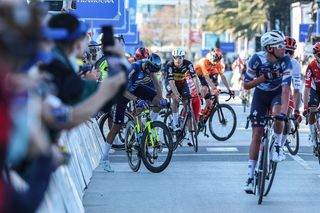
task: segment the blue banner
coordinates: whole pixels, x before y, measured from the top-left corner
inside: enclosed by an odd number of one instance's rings
[[[220,48],[223,53],[231,53],[235,52],[235,43],[233,42],[220,42]]]
[[[95,28],[99,28],[104,25],[113,25],[114,28],[124,28],[125,24],[126,17],[125,6],[124,0],[117,0],[118,7],[117,16],[116,16],[112,19],[104,18],[102,17],[106,17],[102,14],[109,12],[107,11],[105,11],[101,14],[98,13],[98,9],[95,13],[97,14],[90,16],[93,18],[87,17],[85,16],[88,16],[84,13],[80,11],[79,13],[78,8],[75,10],[80,19],[84,20],[90,27]],[[101,18],[95,18],[99,16]],[[99,10],[100,12],[100,8],[98,8]],[[92,10],[90,11],[94,11],[96,10]]]
[[[77,7],[75,11],[75,13],[78,17],[82,19],[101,20],[119,20],[121,15],[121,4],[124,8],[124,0],[101,0],[97,1],[87,0],[77,0]]]
[[[136,22],[136,16],[137,4],[137,0],[129,0],[129,8],[130,18],[130,22],[131,24],[135,24]]]
[[[137,34],[126,34],[122,35],[124,36],[125,43],[128,44],[138,44],[140,39],[139,32],[135,33]]]
[[[115,34],[124,34],[129,33],[130,28],[129,25],[130,24],[129,21],[130,21],[129,18],[129,10],[127,9],[125,13],[125,15],[126,19],[124,24],[123,27],[119,28],[114,28],[114,30]]]
[[[306,38],[307,38],[310,24],[300,24],[299,27],[299,42],[305,42]],[[316,25],[313,25],[313,28],[312,33],[316,33]]]

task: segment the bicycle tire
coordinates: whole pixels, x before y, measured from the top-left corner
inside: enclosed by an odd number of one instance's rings
[[[125,131],[125,149],[128,161],[129,167],[133,170],[131,171],[137,172],[139,169],[141,165],[141,155],[140,150],[141,148],[136,137],[132,137],[133,140],[128,141],[129,137],[132,133],[132,131],[135,131],[135,122],[132,120],[131,120],[127,122],[127,123]],[[133,158],[133,154],[136,155],[137,159],[137,161],[138,162],[134,163]],[[132,141],[135,140],[137,141]]]
[[[288,150],[291,155],[296,155],[298,153],[299,149],[299,132],[297,128],[295,126],[295,131],[292,132],[288,134],[288,138],[287,139],[286,144],[285,144]],[[288,143],[288,139],[292,138],[294,138],[292,139],[296,141],[295,145],[292,146],[289,140],[289,142]]]
[[[105,114],[101,116],[98,123],[100,131],[103,137],[104,141],[106,141],[107,134],[104,131],[104,127],[107,120],[109,116],[109,113],[105,113]],[[122,128],[118,134],[120,141],[124,144],[117,145],[119,144],[112,144],[112,148],[115,149],[125,149],[125,140],[124,131],[123,131],[126,127],[126,123],[124,123]],[[127,118],[128,121],[133,120],[133,118],[131,114],[127,112],[125,112],[125,118]],[[126,119],[124,119],[125,120],[126,122]]]
[[[165,112],[167,113],[165,114],[163,123],[168,127],[172,137],[173,142],[172,147],[174,152],[176,150],[179,144],[179,142],[182,140],[178,140],[178,138],[176,137],[178,133],[173,131],[172,122],[172,113],[171,111],[167,111],[169,112]]]
[[[258,178],[258,193],[259,197],[258,199],[258,203],[260,206],[263,200],[264,195],[265,183],[267,168],[267,155],[266,150],[268,150],[268,141],[264,143],[262,154],[262,162],[259,169]],[[268,140],[266,137],[264,140]]]
[[[164,171],[162,170],[166,169],[170,162],[172,157],[173,151],[172,147],[173,147],[172,137],[170,131],[166,125],[163,122],[159,121],[152,121],[151,124],[151,131],[155,128],[157,127],[163,130],[164,142],[167,149],[167,155],[166,155],[163,163],[162,163],[158,166],[155,165],[155,160],[156,162],[160,156],[161,158],[161,156],[154,153],[156,151],[163,151],[164,145],[160,142],[162,141],[155,141],[155,146],[152,151],[152,155],[150,155],[149,149],[150,145],[152,145],[149,141],[148,136],[149,138],[149,132],[147,128],[144,131],[142,136],[141,153],[141,157],[144,164],[148,170],[154,173],[158,173]]]
[[[198,152],[198,142],[197,133],[198,133],[197,129],[197,125],[194,115],[193,111],[191,109],[190,113],[191,113],[190,119],[189,117],[192,126],[191,127],[192,129],[190,133],[191,133],[191,136],[193,148],[195,152]]]
[[[219,141],[223,141],[227,140],[233,135],[237,125],[237,118],[235,112],[231,106],[227,104],[221,104],[217,106],[216,106],[210,116],[209,121],[209,129],[211,133],[211,134],[215,139]],[[218,128],[214,128],[213,119],[213,117],[217,114],[220,124],[220,125],[225,126],[229,121],[224,117],[226,114],[228,110],[231,114],[232,118],[232,127],[228,134],[225,135],[227,136],[219,136],[217,129]],[[223,119],[221,123],[219,117],[221,116],[221,112],[222,112],[222,116],[224,120]]]
[[[270,191],[271,188],[273,183],[277,167],[277,162],[275,162],[270,159],[269,166],[270,167],[269,170],[270,172],[266,175],[269,175],[269,180],[267,184],[267,187],[264,193],[264,196],[267,196]],[[271,154],[271,150],[273,149],[274,139],[272,142],[269,150]]]

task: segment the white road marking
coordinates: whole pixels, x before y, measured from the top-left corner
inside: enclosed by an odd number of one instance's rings
[[[207,152],[237,152],[239,151],[238,148],[234,147],[209,147],[211,148],[206,148]]]
[[[308,170],[312,170],[312,167],[309,167],[311,166],[298,155],[293,155],[289,154],[293,159],[306,169]]]

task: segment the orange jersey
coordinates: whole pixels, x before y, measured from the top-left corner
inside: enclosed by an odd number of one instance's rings
[[[195,69],[198,76],[203,76],[214,75],[218,74],[223,75],[224,73],[224,66],[221,61],[213,65],[214,64],[211,64],[207,58],[201,58],[198,63],[195,65]]]

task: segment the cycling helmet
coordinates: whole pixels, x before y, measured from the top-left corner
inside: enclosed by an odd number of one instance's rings
[[[294,51],[297,47],[296,42],[296,40],[294,38],[287,36],[285,40],[286,46],[286,50]]]
[[[285,42],[285,38],[284,34],[281,31],[275,30],[267,32],[266,33],[262,35],[261,39],[261,43],[262,47],[267,47],[265,46],[272,45],[270,46],[281,44]]]
[[[147,67],[150,72],[156,72],[160,71],[161,67],[161,60],[160,56],[154,53],[152,53],[148,58],[147,63]]]
[[[212,48],[210,52],[209,56],[211,59],[212,60],[215,62],[217,62],[221,60],[223,55],[222,54],[221,50],[218,48]]]
[[[320,53],[320,42],[319,42],[315,43],[315,45],[313,47],[313,54],[317,54],[316,55]]]
[[[172,56],[175,57],[180,56],[181,57],[185,56],[185,50],[182,48],[176,48],[172,50]]]
[[[141,47],[137,49],[135,53],[135,58],[138,60],[145,59],[143,58],[148,58],[149,56],[149,50],[147,48]]]

